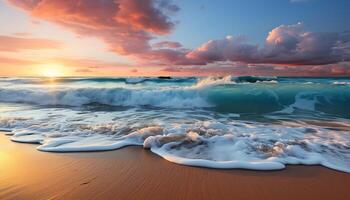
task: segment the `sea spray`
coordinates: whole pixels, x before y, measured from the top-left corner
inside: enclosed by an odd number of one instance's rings
[[[238,77],[229,77],[183,78],[179,77],[171,79],[149,78],[60,78],[54,81],[40,78],[0,78],[0,130],[6,131],[12,141],[38,144],[37,149],[41,151],[60,152],[112,150],[131,145],[136,145],[146,148],[172,162],[180,164],[216,168],[242,168],[258,170],[267,170],[282,169],[288,164],[320,165],[350,173],[350,112],[349,108],[350,90],[349,79],[323,78]]]

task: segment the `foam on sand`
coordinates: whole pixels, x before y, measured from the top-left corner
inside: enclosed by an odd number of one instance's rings
[[[270,170],[283,169],[287,164],[321,165],[334,169],[350,173],[350,137],[349,133],[350,113],[349,107],[350,95],[350,88],[341,84],[332,84],[336,82],[348,82],[348,79],[326,79],[263,77],[229,77],[185,78],[61,78],[49,84],[43,79],[0,79],[0,131],[6,131],[12,141],[38,144],[37,149],[41,151],[62,152],[101,151],[118,149],[126,146],[135,145],[148,149],[167,160],[179,164],[215,168],[241,168],[259,170]]]
[[[176,163],[186,165],[225,169],[232,168],[240,168],[258,170],[271,170],[282,169],[288,164],[321,165],[334,169],[350,173],[349,136],[346,131],[337,131],[329,130],[316,126],[311,126],[307,128],[301,126],[271,125],[256,123],[252,124],[242,121],[236,121],[229,117],[226,122],[209,120],[200,121],[190,124],[175,124],[152,125],[135,128],[103,126],[103,129],[95,127],[102,127],[101,125],[84,127],[79,134],[78,129],[71,133],[59,134],[56,130],[49,132],[30,130],[15,131],[11,139],[16,142],[33,143],[39,143],[37,149],[41,151],[60,152],[101,151],[118,149],[126,146],[133,145],[143,146],[167,160]],[[96,133],[90,135],[89,130],[102,131],[101,134]],[[119,134],[105,134],[109,131],[114,132],[119,132]]]

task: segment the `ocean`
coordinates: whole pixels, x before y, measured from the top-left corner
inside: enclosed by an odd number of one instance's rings
[[[131,145],[136,145],[147,149],[171,162],[184,165],[224,169],[239,168],[258,170],[272,170],[281,169],[289,164],[320,165],[337,170],[350,173],[350,78],[314,78],[272,77],[205,77],[103,78],[5,78],[0,78],[0,131],[5,131],[12,141],[16,142],[37,144],[37,150],[51,152],[76,152],[114,150]]]

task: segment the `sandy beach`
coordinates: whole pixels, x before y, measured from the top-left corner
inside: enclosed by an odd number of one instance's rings
[[[116,151],[85,153],[50,153],[40,152],[35,149],[36,145],[13,143],[4,134],[0,134],[0,199],[5,200],[14,199],[18,200],[41,199],[338,199],[350,199],[350,174],[340,172],[317,166],[288,166],[285,170],[277,171],[224,170],[219,170],[182,166],[168,162],[146,150],[139,147],[129,147]]]
[[[224,0],[218,1],[152,0],[0,0],[0,200],[218,200],[350,200],[350,22],[350,0],[325,1],[315,0]]]

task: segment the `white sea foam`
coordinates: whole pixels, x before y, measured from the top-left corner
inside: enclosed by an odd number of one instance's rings
[[[274,84],[278,84],[278,81],[276,80],[269,80],[265,81],[258,81],[255,83],[261,83]]]
[[[280,111],[278,111],[276,112],[282,113],[286,113],[290,114],[294,112],[296,109],[303,110],[311,111],[315,111],[315,106],[317,102],[317,101],[316,97],[314,93],[302,93],[304,92],[297,94],[295,97],[295,101],[294,103],[287,106],[287,107]]]
[[[54,152],[72,152],[95,151],[101,151],[112,150],[121,148],[125,146],[134,145],[141,145],[135,141],[129,140],[114,140],[111,138],[106,136],[102,136],[96,135],[97,136],[85,137],[72,137],[56,138],[45,140],[41,145],[36,148],[41,151]]]
[[[332,85],[328,80],[319,84],[308,84],[291,85],[289,79],[275,84],[249,84],[261,79],[248,77],[237,79],[228,76],[223,78],[201,78],[174,84],[161,82],[155,79],[154,83],[148,80],[119,78],[108,81],[108,87],[97,80],[80,81],[62,80],[62,83],[52,84],[42,84],[42,79],[24,80],[7,80],[0,82],[0,131],[6,131],[12,141],[38,144],[37,149],[41,151],[59,152],[112,150],[131,145],[137,145],[148,149],[169,161],[180,164],[216,168],[240,168],[262,170],[282,169],[289,164],[321,165],[334,169],[350,173],[350,149],[349,120],[347,113],[348,87]],[[339,106],[327,108],[339,115],[320,115],[320,105]],[[256,108],[267,108],[263,114],[255,112]],[[140,84],[125,84],[128,81]],[[283,107],[281,112],[273,112]],[[315,83],[321,81],[314,79]]]
[[[350,85],[350,82],[344,81],[336,81],[331,84],[335,85]]]
[[[196,133],[190,132],[184,135],[157,136],[148,137],[145,141],[144,146],[150,149],[155,153],[172,162],[180,164],[213,168],[240,168],[264,170],[280,169],[284,168],[286,164],[323,165],[330,168],[341,171],[350,172],[350,157],[343,153],[348,152],[349,143],[340,140],[334,141],[334,132],[315,129],[318,134],[312,135],[305,134],[305,128],[292,128],[270,127],[271,134],[264,126],[257,126],[249,128],[244,128],[236,129],[240,134],[227,134],[221,135],[216,133],[211,137],[200,136]],[[341,138],[348,142],[349,136],[344,132],[336,136],[338,140]],[[230,130],[235,130],[230,127],[226,128]],[[208,132],[214,130],[208,128]],[[328,133],[328,136],[322,136]]]
[[[14,114],[31,114],[38,117],[25,119],[19,123],[9,118],[0,120],[0,127],[15,127],[11,140],[18,142],[33,143],[39,143],[37,149],[41,151],[59,152],[112,150],[131,145],[136,145],[151,149],[151,151],[172,162],[180,164],[213,168],[241,168],[259,170],[271,170],[282,169],[288,164],[322,165],[334,169],[350,173],[350,137],[346,131],[337,131],[313,125],[309,125],[294,123],[293,127],[286,124],[268,124],[253,122],[238,121],[223,114],[223,118],[211,117],[205,114],[187,113],[183,115],[178,112],[179,118],[172,121],[167,113],[152,118],[152,113],[146,113],[134,111],[135,113],[122,112],[120,118],[115,119],[111,113],[95,113],[95,116],[77,111],[46,109],[46,115],[37,116],[36,112],[43,112],[30,110]],[[139,119],[144,117],[148,115],[148,120],[141,124]],[[190,120],[198,117],[202,120]],[[184,119],[188,123],[181,123]],[[39,127],[35,125],[42,123]],[[70,119],[80,119],[75,121]],[[94,124],[90,124],[93,120]]]
[[[243,169],[260,170],[275,170],[282,169],[286,166],[283,164],[278,162],[260,161],[215,161],[203,159],[191,159],[175,156],[174,155],[169,153],[165,150],[162,149],[164,148],[152,148],[151,151],[157,154],[167,160],[174,163],[185,165],[203,167],[211,168],[224,169],[232,169],[239,168]]]
[[[191,86],[190,88],[194,88],[195,89],[215,86],[220,85],[235,84],[234,80],[233,82],[231,76],[226,76],[222,78],[220,77],[209,77],[203,78],[198,81],[196,85]]]
[[[41,135],[33,134],[29,135],[25,135],[17,136],[13,136],[12,135],[11,140],[15,142],[28,143],[39,143],[43,141],[44,139],[45,138]]]

